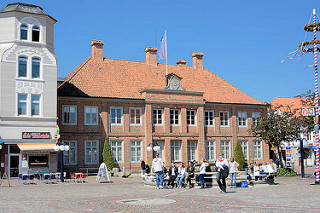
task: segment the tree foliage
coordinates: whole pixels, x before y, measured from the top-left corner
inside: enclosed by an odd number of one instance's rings
[[[237,140],[237,141],[234,152],[234,157],[235,161],[239,164],[239,170],[244,170],[243,168],[243,164],[245,160],[242,148],[239,140]]]
[[[106,138],[105,141],[103,151],[103,162],[106,164],[108,171],[112,171],[112,170],[114,167],[114,161],[111,150],[110,145],[108,138]]]
[[[282,112],[279,110],[271,110],[267,113],[262,115],[259,119],[257,125],[251,127],[250,132],[255,136],[260,138],[266,142],[270,146],[277,147],[278,153],[282,153],[280,151],[281,142],[287,141],[291,141],[296,140],[297,133],[299,132],[299,128],[297,128],[297,124],[293,118],[292,120],[292,114],[286,112]],[[282,160],[280,157],[280,162]],[[282,161],[281,163],[282,166]]]

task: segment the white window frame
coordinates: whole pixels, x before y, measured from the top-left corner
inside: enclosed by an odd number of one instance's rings
[[[197,111],[195,110],[187,110],[186,112],[187,122],[187,126],[197,126]],[[192,118],[193,116],[194,118],[194,124],[191,124]],[[191,114],[194,113],[194,115]],[[189,116],[188,114],[189,111]],[[189,125],[188,123],[189,120]]]
[[[110,124],[113,125],[119,125],[119,126],[123,125],[123,107],[110,107]],[[117,110],[120,109],[121,111],[121,123],[117,123],[118,117],[117,116]],[[112,112],[113,108],[115,111],[115,121],[116,123],[112,123]]]
[[[84,155],[85,164],[88,165],[99,164],[99,140],[86,140],[84,141],[85,145],[85,151],[84,149],[85,157]],[[92,146],[92,142],[96,142],[97,146],[96,145],[97,153],[97,159],[96,161],[92,161],[93,156],[91,153],[91,161],[88,162],[87,160],[87,156],[86,152],[88,147],[87,146],[87,142],[90,142],[91,144],[90,149],[91,147],[91,151],[92,153],[92,148],[95,148]]]
[[[130,107],[129,110],[129,115],[130,125],[135,126],[142,126],[142,108],[140,107]],[[140,123],[137,123],[137,116],[136,116],[138,109],[140,112],[140,118],[139,116]],[[131,116],[131,112],[132,114],[131,110],[135,111],[134,112],[134,123],[132,123]]]
[[[173,126],[180,126],[180,111],[181,113],[180,109],[170,109],[170,125]],[[174,116],[173,121],[175,121],[176,114],[178,115],[178,123],[176,123],[174,122],[172,125],[171,120],[171,110],[173,113],[173,118]]]
[[[247,127],[247,112],[245,111],[239,111],[238,114],[238,126],[241,127]]]
[[[28,94],[23,93],[19,93],[18,95],[17,93],[17,103],[16,108],[17,106],[16,115],[19,116],[23,116],[21,117],[25,116],[24,117],[28,116],[29,107],[28,106]],[[25,103],[26,107],[26,113],[24,114],[19,114],[19,103]],[[26,95],[26,100],[20,101],[19,100],[19,95]]]
[[[99,121],[98,120],[99,118],[98,113],[99,115],[98,106],[84,106],[84,115],[85,125],[98,125]],[[86,110],[86,109],[90,108],[90,117],[91,121],[92,121],[93,116],[92,115],[92,109],[95,108],[96,110],[96,122],[90,122],[87,121]]]
[[[26,51],[22,54],[17,55],[16,60],[16,78],[19,79],[27,79],[31,81],[43,81],[43,57],[34,54],[34,52],[28,51],[30,52]],[[26,76],[19,76],[19,58],[21,57],[25,57],[26,59]],[[34,59],[38,59],[39,61],[39,77],[32,77],[32,60]]]
[[[221,153],[225,153],[224,154],[225,159],[228,159],[229,161],[230,157],[231,152],[230,154],[231,145],[230,147],[231,143],[230,140],[220,140],[220,147]],[[226,145],[227,142],[228,146]],[[227,148],[228,147],[228,150]]]
[[[21,23],[19,27],[19,40],[22,41],[28,41],[29,37],[29,25],[26,23]],[[27,35],[27,39],[21,39],[21,31],[22,25],[25,25],[26,27]]]
[[[42,102],[43,102],[42,98],[43,98],[41,94],[37,94],[23,93],[17,93],[16,96],[16,116],[23,117],[42,117]],[[36,95],[40,97],[39,100],[39,115],[32,115],[32,96],[35,95]],[[26,100],[21,103],[26,103],[26,114],[22,114],[20,115],[18,114],[19,108],[19,95],[26,95]]]
[[[171,154],[171,161],[176,162],[180,162],[181,160],[181,140],[173,140],[170,142]],[[177,156],[179,156],[179,158],[177,159],[174,158]],[[178,149],[176,151],[176,148],[180,148]],[[175,152],[178,151],[178,153]]]
[[[195,161],[193,160],[197,161],[197,141],[195,140],[188,140],[187,143],[187,155],[188,161]]]
[[[252,125],[257,125],[258,119],[260,118],[261,114],[260,112],[252,112]]]
[[[39,94],[40,95],[36,94],[31,94],[30,103],[31,101],[30,106],[30,113],[32,117],[40,117],[41,115],[41,107],[42,109],[41,104],[41,95]],[[33,103],[37,103],[39,106],[39,114],[37,115],[32,115],[32,105]],[[32,100],[32,96],[39,96],[39,101],[37,101],[33,102]]]
[[[77,125],[77,106],[75,105],[62,105],[62,124],[65,125]],[[68,122],[69,123],[64,122],[65,118],[64,109],[64,107],[69,107],[69,114],[70,116],[70,107],[75,107],[75,121],[74,123]],[[69,116],[69,121],[70,121],[70,117]]]
[[[205,127],[214,127],[215,125],[215,119],[214,110],[204,110],[204,123]],[[212,121],[211,119],[210,121],[210,113],[212,113],[213,117]],[[206,117],[208,118],[208,122],[206,121]],[[211,123],[213,124],[210,124]]]
[[[215,161],[216,159],[216,145],[215,140],[206,140],[205,143],[205,155],[207,160],[210,161]],[[213,153],[211,152],[211,148],[213,148]]]
[[[142,140],[130,140],[130,162],[132,163],[136,163],[140,162],[140,157],[141,159],[143,155],[142,150],[143,152],[142,148],[143,144]],[[133,159],[133,154],[132,152],[136,153],[135,154],[135,159]],[[138,157],[138,149],[140,149],[140,154]],[[139,143],[139,145],[136,144]],[[133,149],[135,150],[132,150]]]
[[[153,122],[153,126],[162,126],[164,125],[163,118],[163,109],[158,109],[156,108],[152,110],[152,116]],[[161,123],[159,123],[159,110],[161,113]],[[155,114],[154,111],[158,112]],[[155,116],[156,114],[156,118],[155,120]]]
[[[66,146],[67,144],[70,148],[69,151],[64,151],[64,162],[63,160],[64,165],[77,165],[77,142],[76,140],[72,140],[70,141],[63,141]],[[70,143],[74,143],[74,148],[75,162],[71,162],[70,164],[70,152],[72,150],[72,146],[71,148]],[[69,159],[69,163],[66,163],[66,158],[68,158]]]
[[[254,159],[263,159],[262,145],[262,141],[260,140],[254,140],[253,143],[253,151]]]
[[[157,140],[153,141],[154,144],[158,144],[158,145],[160,148],[159,152],[156,153],[159,153],[159,157],[164,161],[164,147],[165,141],[163,140]]]
[[[249,158],[249,151],[248,140],[240,140],[240,142],[242,149],[245,159],[246,160],[250,159]],[[244,150],[246,149],[246,154]]]
[[[33,25],[31,29],[31,42],[36,42],[40,43],[41,39],[41,27],[37,25]],[[33,41],[33,31],[38,31],[39,33],[39,40],[37,41]],[[34,29],[34,27],[37,27],[39,29]]]
[[[229,127],[229,120],[230,118],[229,111],[220,111],[219,113],[219,117],[220,127]],[[227,120],[225,120],[225,116],[224,118],[225,113],[227,113]],[[221,113],[223,113],[223,120],[221,120]],[[227,125],[224,123],[227,122]],[[222,123],[223,121],[223,125]]]
[[[123,145],[124,147],[123,143],[124,144],[123,140],[110,140],[110,146],[113,157],[115,163],[123,163],[124,161],[124,150]],[[113,154],[112,149],[115,149],[115,155],[117,156],[114,156],[114,152]],[[118,156],[121,155],[121,160],[118,159]],[[113,144],[115,141],[116,145],[114,146]],[[121,147],[121,151],[119,151],[119,147]],[[118,144],[120,143],[121,145]]]

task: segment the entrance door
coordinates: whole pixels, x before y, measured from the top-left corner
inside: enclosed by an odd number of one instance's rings
[[[19,173],[19,155],[10,155],[9,158],[9,178],[14,178],[18,177]]]

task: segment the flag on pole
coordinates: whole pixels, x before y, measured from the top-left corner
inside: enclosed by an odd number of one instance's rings
[[[159,52],[159,60],[162,60],[167,59],[166,54],[167,56],[166,51],[167,51],[166,42],[166,30],[165,32],[160,41],[161,41],[161,46]]]

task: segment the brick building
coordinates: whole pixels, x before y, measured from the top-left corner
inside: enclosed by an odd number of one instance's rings
[[[61,139],[71,146],[69,152],[65,154],[64,159],[65,166],[70,168],[97,167],[102,159],[102,151],[105,138],[109,138],[113,155],[117,166],[133,170],[139,169],[140,165],[139,159],[143,158],[149,165],[152,160],[152,152],[147,152],[147,147],[155,141],[161,148],[159,154],[169,166],[170,161],[185,162],[192,160],[199,160],[203,157],[213,162],[219,152],[224,152],[227,158],[233,155],[234,148],[237,140],[240,140],[247,159],[261,161],[269,158],[268,148],[263,142],[253,137],[248,133],[248,129],[267,108],[267,103],[252,98],[203,67],[203,54],[199,52],[192,53],[193,66],[187,66],[184,59],[178,61],[176,65],[168,65],[168,84],[165,79],[166,65],[157,63],[157,49],[152,47],[145,47],[146,62],[141,62],[103,58],[103,41],[91,41],[92,55],[82,63],[66,77],[66,81],[58,87],[58,121],[61,131]]]

